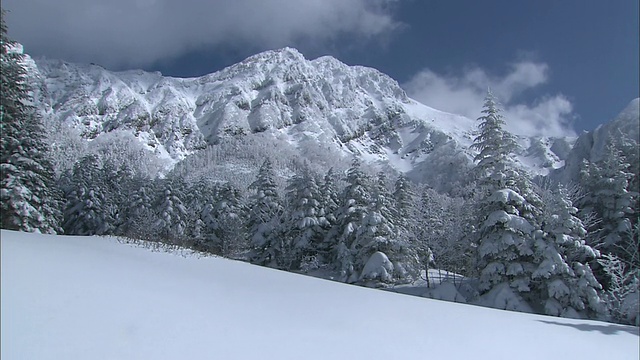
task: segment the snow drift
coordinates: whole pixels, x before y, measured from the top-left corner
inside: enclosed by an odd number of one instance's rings
[[[220,258],[204,257],[184,251],[179,254],[160,252],[120,243],[115,238],[54,236],[1,231],[1,356],[3,360],[20,359],[192,359],[207,358],[230,359],[415,359],[429,357],[440,359],[639,359],[638,328],[592,321],[573,320],[510,312],[432,300],[342,284],[269,269]]]

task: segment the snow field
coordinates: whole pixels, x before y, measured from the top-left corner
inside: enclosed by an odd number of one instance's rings
[[[20,233],[1,230],[1,359],[375,359],[576,359],[638,359],[640,355],[638,328],[593,321],[573,320],[510,312],[445,302],[347,285],[213,257],[185,256],[153,251],[104,237],[71,237]]]

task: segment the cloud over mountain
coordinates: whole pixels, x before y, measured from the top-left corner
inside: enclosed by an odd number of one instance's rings
[[[48,0],[6,0],[2,6],[10,11],[8,18],[12,36],[27,45],[30,53],[81,62],[97,62],[107,66],[140,66],[182,55],[191,50],[222,45],[264,48],[298,44],[303,42],[320,45],[340,36],[368,39],[390,33],[400,25],[393,17],[393,0],[302,0],[293,2],[286,0],[216,0],[210,1],[188,0],[120,0],[104,1],[62,0],[53,2]]]
[[[427,105],[441,110],[466,116],[473,119],[479,118],[488,86],[501,102],[509,130],[517,134],[531,136],[539,135],[546,136],[574,136],[575,132],[572,128],[571,123],[574,116],[572,103],[563,94],[545,95],[530,103],[519,103],[519,96],[525,91],[536,88],[548,82],[548,64],[529,61],[520,61],[510,65],[507,73],[501,76],[493,75],[478,67],[468,68],[458,74],[439,74],[426,67],[403,85],[411,97]]]

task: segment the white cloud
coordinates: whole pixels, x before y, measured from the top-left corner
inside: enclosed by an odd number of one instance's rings
[[[393,0],[144,0],[5,0],[2,6],[11,12],[7,15],[10,35],[27,46],[27,50],[73,61],[98,62],[104,65],[143,65],[181,55],[188,51],[205,46],[228,45],[262,48],[290,45],[295,46],[302,41],[321,44],[346,34],[359,38],[371,38],[391,32],[399,26],[391,11]]]
[[[411,97],[427,105],[440,110],[463,115],[476,120],[480,115],[488,87],[501,102],[507,124],[507,129],[515,134],[549,136],[574,136],[575,132],[572,128],[572,121],[575,116],[571,102],[563,94],[547,95],[528,103],[518,103],[519,96],[527,90],[537,87],[548,82],[548,68],[547,64],[528,61],[520,61],[509,66],[509,70],[504,76],[494,76],[477,67],[466,69],[461,74],[451,75],[440,75],[428,69],[422,70],[403,86]]]

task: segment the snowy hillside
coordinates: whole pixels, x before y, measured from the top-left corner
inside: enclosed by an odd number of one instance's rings
[[[471,155],[469,148],[475,128],[475,120],[435,110],[408,98],[396,81],[374,69],[358,66],[348,66],[329,56],[307,61],[296,49],[286,48],[258,54],[218,72],[196,78],[180,79],[139,71],[111,72],[97,65],[78,65],[55,60],[38,60],[32,71],[39,80],[41,92],[39,107],[48,111],[55,121],[67,123],[78,129],[84,138],[93,139],[114,130],[123,130],[131,133],[160,157],[177,161],[209,144],[218,144],[222,138],[250,136],[260,133],[269,140],[292,149],[303,157],[312,158],[314,153],[322,151],[335,158],[357,156],[370,163],[387,164],[419,181],[426,181],[436,186],[449,183],[468,166]],[[563,164],[563,152],[572,139],[529,138],[522,135],[518,140],[522,146],[520,160],[536,174],[543,174]]]
[[[1,230],[1,356],[3,360],[22,359],[324,359],[525,359],[636,359],[640,356],[638,328],[599,322],[564,319],[495,310],[408,296],[321,280],[219,258],[159,252],[120,243],[111,238],[50,236]]]
[[[627,138],[635,141],[636,144],[640,143],[640,98],[636,98],[629,103],[626,108],[611,121],[600,126],[592,132],[583,133],[577,140],[571,151],[567,156],[565,167],[555,172],[554,175],[558,176],[566,182],[572,179],[576,179],[582,163],[584,159],[591,161],[600,161],[604,157],[606,145],[612,141],[616,141],[622,138]]]

